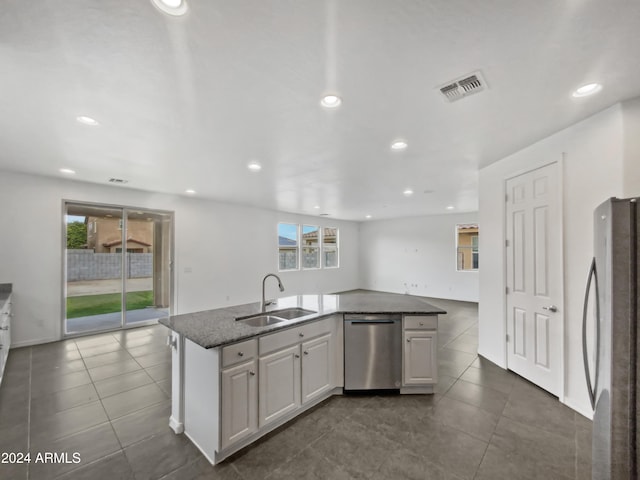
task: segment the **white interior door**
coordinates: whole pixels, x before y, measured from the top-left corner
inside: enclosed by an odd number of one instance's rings
[[[506,203],[507,311],[507,356],[508,368],[555,395],[560,396],[562,382],[562,351],[563,329],[562,288],[562,237],[561,208],[559,186],[559,167],[557,162],[510,179],[506,183]]]

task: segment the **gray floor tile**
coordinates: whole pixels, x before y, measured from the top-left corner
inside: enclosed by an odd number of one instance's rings
[[[166,341],[160,341],[153,338],[155,337],[149,337],[150,340],[146,341],[146,343],[136,346],[130,347],[129,343],[125,344],[128,350],[132,356],[137,357],[159,353],[164,353],[167,349]],[[141,339],[136,339],[139,341]]]
[[[167,396],[171,398],[172,384],[172,382],[170,378],[169,379],[157,382],[157,385],[164,391]]]
[[[230,461],[215,465],[211,465],[202,455],[196,460],[182,466],[165,476],[159,480],[202,480],[206,479],[217,480],[244,480]]]
[[[459,380],[449,389],[445,396],[465,402],[478,407],[491,413],[497,415],[501,414],[508,399],[508,395],[504,393],[486,386],[482,386]]]
[[[99,480],[103,479],[118,480],[134,480],[134,474],[125,455],[121,450],[117,452],[101,458],[91,463],[84,465],[79,468],[59,477],[60,480]]]
[[[101,366],[89,369],[89,373],[93,381],[95,382],[134,371],[141,369],[141,365],[132,358],[119,362]]]
[[[433,419],[470,435],[488,443],[495,430],[499,416],[488,412],[477,407],[448,397],[447,400],[439,403],[434,407],[431,413]]]
[[[132,357],[128,351],[124,350],[116,350],[118,351],[110,352],[94,356],[85,358],[84,361],[86,368],[90,369],[102,366],[121,362],[132,359]]]
[[[112,421],[113,428],[122,446],[125,447],[155,435],[161,434],[172,431],[169,426],[169,419],[171,412],[171,404],[170,400],[166,400],[161,403],[142,409],[130,414],[123,416]]]
[[[165,347],[165,350],[147,355],[135,357],[136,361],[144,368],[148,368],[153,366],[171,361],[171,353],[169,349]]]
[[[40,453],[49,452],[66,453],[68,462],[62,463],[38,463],[34,462],[30,465],[29,474],[30,480],[36,480],[40,479],[47,480],[83,466],[110,454],[120,451],[120,446],[109,422],[79,432],[56,441],[38,445],[33,445],[31,449],[32,457]],[[76,454],[78,462],[74,462],[74,454]]]
[[[574,478],[575,472],[575,461],[576,455],[575,438],[569,438],[543,430],[531,424],[525,424],[511,420],[503,416],[499,421],[490,443],[509,456],[516,463],[523,464],[523,470],[531,469],[543,472],[547,478]]]
[[[114,395],[107,397],[102,400],[105,409],[110,419],[112,420],[149,406],[165,401],[169,397],[154,383],[139,387]]]
[[[125,453],[134,472],[136,480],[154,480],[166,475],[183,466],[191,463],[201,455],[194,445],[183,435],[177,435],[171,432],[154,436],[125,448]]]
[[[97,401],[98,395],[92,383],[90,383],[69,389],[45,395],[32,399],[31,404],[31,417],[32,421],[51,416],[59,412],[75,407]]]
[[[117,351],[124,349],[121,344],[117,342],[113,343],[107,343],[98,345],[90,346],[79,348],[81,354],[83,358],[94,356]]]
[[[373,480],[405,479],[416,480],[459,480],[460,477],[448,472],[442,467],[427,460],[423,457],[419,456],[404,448],[401,448],[390,453],[381,466],[379,470],[370,477]]]
[[[157,382],[171,378],[171,362],[168,363],[163,363],[149,367],[145,369],[148,374]]]
[[[460,379],[472,383],[479,385],[487,386],[495,390],[501,391],[506,394],[510,394],[514,384],[518,376],[510,371],[504,370],[496,371],[496,370],[477,368],[473,365],[461,375]]]
[[[41,378],[36,381],[32,382],[31,391],[32,398],[34,398],[91,383],[91,378],[86,370],[79,371],[60,375],[47,376]]]
[[[40,418],[32,418],[31,423],[30,434],[31,444],[46,448],[54,441],[87,429],[93,426],[107,422],[108,418],[100,401],[96,401],[88,404],[65,410],[56,414]]]
[[[28,422],[24,422],[5,428],[0,429],[0,454],[3,452],[26,452],[28,444]],[[3,466],[0,463],[0,468]]]
[[[144,370],[140,369],[133,372],[128,373],[98,381],[94,383],[96,389],[100,397],[103,398],[127,391],[137,387],[153,383],[153,379]]]
[[[356,478],[341,467],[335,464],[327,459],[312,447],[307,448],[275,470],[269,478],[281,480],[296,480],[300,479],[317,480],[324,480],[328,479],[337,480],[350,480]]]

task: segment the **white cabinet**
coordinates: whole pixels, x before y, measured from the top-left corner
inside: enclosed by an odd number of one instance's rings
[[[257,360],[253,359],[232,367],[226,368],[221,371],[221,408],[222,412],[221,425],[221,446],[224,448],[258,431],[258,397],[257,382]]]
[[[435,384],[437,381],[437,361],[436,357],[437,347],[437,339],[435,331],[404,331],[404,372],[403,385],[422,385]]]
[[[272,422],[285,415],[298,409],[301,404],[300,395],[300,375],[301,365],[299,344],[259,358],[259,423],[260,427]]]
[[[327,393],[334,387],[335,363],[333,352],[336,319],[332,318],[308,324],[269,335],[260,338],[259,379],[259,428],[267,425],[299,409],[302,405],[312,402]]]
[[[329,391],[333,388],[332,376],[333,374],[333,361],[332,336],[328,334],[318,338],[302,343],[301,347],[302,351],[301,385],[302,391],[302,404],[307,403]]]
[[[224,448],[249,436],[258,430],[258,380],[257,339],[250,340],[227,346],[222,348],[222,369],[220,373],[221,431],[221,448]]]
[[[11,342],[11,297],[10,294],[6,301],[0,307],[0,385],[2,381],[4,370],[6,364]]]
[[[403,330],[403,387],[409,387],[402,390],[402,393],[428,393],[432,391],[432,387],[437,381],[437,316],[413,316],[405,315]],[[426,389],[412,390],[413,386]]]

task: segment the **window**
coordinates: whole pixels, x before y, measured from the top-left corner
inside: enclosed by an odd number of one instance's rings
[[[479,230],[477,224],[458,224],[456,227],[456,253],[457,257],[456,262],[458,271],[471,271],[478,270],[479,266],[479,252],[478,248]]]
[[[323,261],[323,266],[326,268],[335,268],[339,266],[338,241],[338,229],[334,227],[325,227],[321,230],[323,231],[322,239]]]
[[[278,240],[279,262],[279,270],[298,270],[298,251],[299,247],[298,240],[298,224],[278,223]]]
[[[320,268],[320,251],[319,247],[320,243],[319,233],[320,231],[318,226],[302,225],[302,267],[305,269],[315,269]]]
[[[339,268],[338,236],[338,229],[334,227],[322,227],[310,225],[301,225],[285,223],[278,223],[278,241],[279,271],[299,270],[299,263],[303,269]]]

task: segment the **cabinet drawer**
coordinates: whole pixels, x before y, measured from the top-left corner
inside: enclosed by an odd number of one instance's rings
[[[300,326],[281,331],[273,334],[263,336],[259,340],[259,347],[260,355],[281,349],[299,342],[324,334],[332,332],[332,325],[333,323],[331,319],[326,319],[304,324]]]
[[[413,315],[409,316],[404,316],[404,329],[437,329],[437,324],[438,320],[437,315]]]
[[[257,356],[257,339],[252,339],[250,340],[223,347],[222,352],[222,366],[225,367],[239,362],[248,360]]]

